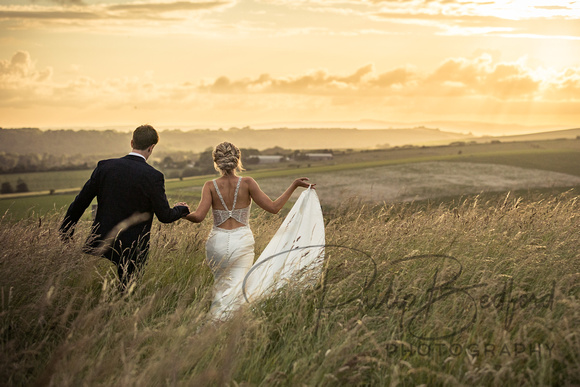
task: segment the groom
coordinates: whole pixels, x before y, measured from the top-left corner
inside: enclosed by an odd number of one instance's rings
[[[133,275],[145,264],[148,254],[153,212],[162,223],[170,223],[182,218],[189,213],[189,207],[184,203],[179,203],[171,209],[165,196],[164,175],[146,162],[159,140],[158,132],[151,125],[142,125],[135,129],[131,142],[132,152],[125,157],[100,161],[91,176],[70,206],[60,227],[61,236],[66,240],[73,236],[75,226],[96,195],[98,204],[91,235],[87,241],[83,252],[104,257],[115,263],[121,283],[121,289],[125,290]]]

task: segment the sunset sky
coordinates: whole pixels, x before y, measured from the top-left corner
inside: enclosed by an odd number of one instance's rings
[[[580,128],[580,1],[554,0],[247,0],[188,1],[60,0],[0,0],[0,127],[97,127],[149,123],[162,127],[243,126],[262,123],[379,120],[391,122],[467,121]]]

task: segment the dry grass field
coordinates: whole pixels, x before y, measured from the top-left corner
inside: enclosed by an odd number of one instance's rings
[[[217,325],[207,323],[206,316],[211,290],[212,277],[204,262],[204,240],[211,225],[184,223],[154,226],[152,254],[142,277],[129,296],[120,297],[113,284],[114,275],[108,262],[80,253],[90,223],[82,223],[73,245],[63,245],[57,235],[60,213],[0,225],[0,299],[0,378],[5,385],[89,386],[96,385],[139,386],[338,385],[489,385],[572,386],[580,384],[580,255],[580,226],[578,190],[561,194],[520,197],[502,193],[485,200],[476,196],[436,205],[427,202],[372,205],[350,200],[325,212],[327,244],[324,275],[316,288],[287,287],[271,298],[243,309],[233,320]],[[281,218],[256,211],[251,220],[259,253],[281,222]]]
[[[8,386],[111,386],[243,386],[442,385],[449,386],[482,385],[576,386],[580,384],[580,232],[578,152],[574,149],[529,151],[525,149],[477,153],[420,155],[435,149],[392,150],[391,158],[372,152],[344,156],[345,160],[299,168],[250,171],[269,195],[276,196],[295,177],[305,174],[315,181],[324,211],[327,243],[324,273],[315,287],[288,286],[267,299],[242,309],[232,320],[219,324],[209,323],[206,317],[213,279],[204,261],[204,241],[211,227],[211,218],[197,226],[185,221],[169,225],[154,223],[151,255],[142,277],[128,296],[118,295],[111,263],[82,253],[81,247],[90,227],[89,214],[79,225],[74,242],[63,245],[57,231],[64,210],[53,199],[73,199],[62,195],[27,197],[10,203],[0,220],[0,381]],[[282,215],[269,215],[254,207],[251,220],[258,255],[282,222]],[[184,199],[196,203],[203,178],[167,182],[170,200]]]

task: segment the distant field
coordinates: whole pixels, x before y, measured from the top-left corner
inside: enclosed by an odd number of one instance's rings
[[[50,215],[56,211],[64,216],[65,212],[76,196],[76,194],[63,194],[47,195],[24,197],[20,198],[4,199],[0,200],[0,218],[5,217],[12,220],[17,220],[25,218]],[[171,203],[183,200],[168,193],[168,198]],[[89,219],[91,215],[88,209],[84,215],[84,219]],[[97,204],[95,199],[92,204]],[[188,200],[193,199],[190,196]]]
[[[91,175],[92,169],[86,170],[38,172],[11,174],[0,174],[0,183],[9,182],[14,189],[21,178],[27,184],[29,191],[33,192],[54,190],[73,189],[82,187]],[[177,170],[169,170],[165,173],[167,178],[177,174]],[[2,198],[0,194],[0,200]]]
[[[551,141],[541,147],[534,144],[493,144],[458,146],[451,150],[447,147],[398,149],[393,150],[362,152],[335,157],[334,163],[279,169],[252,171],[246,173],[255,178],[265,192],[274,197],[280,194],[295,177],[307,176],[318,185],[319,195],[323,204],[336,204],[345,199],[356,196],[364,200],[377,201],[396,201],[417,200],[445,196],[557,187],[580,186],[580,156],[579,141]],[[204,181],[213,177],[206,177],[167,183],[168,191],[179,197],[198,199]],[[449,162],[444,164],[435,162]]]
[[[477,144],[440,147],[421,147],[353,152],[335,155],[334,160],[327,162],[297,162],[276,164],[271,167],[248,171],[244,173],[255,178],[267,194],[274,197],[280,194],[295,177],[307,176],[317,183],[323,205],[329,205],[353,196],[358,196],[364,200],[391,201],[411,200],[486,192],[580,186],[574,176],[580,177],[580,141],[572,140],[549,141],[524,143]],[[42,214],[68,206],[76,194],[46,195],[22,198],[0,198],[0,215],[8,210],[12,218],[17,219],[29,216],[33,213]],[[166,180],[166,188],[170,203],[184,200],[195,206],[200,198],[201,187],[205,181],[215,178],[217,174],[191,178]],[[38,186],[47,189],[47,184],[60,188],[80,187],[90,175],[90,171],[74,171],[27,174],[25,181],[35,181]],[[432,176],[446,174],[447,182],[436,181]],[[431,162],[452,162],[447,168]],[[569,176],[559,176],[543,173],[547,171],[566,174]],[[423,171],[415,171],[415,163],[421,163]],[[504,167],[484,167],[482,164],[503,165]],[[468,165],[477,165],[470,170]]]
[[[66,210],[75,197],[77,195],[71,194],[63,194],[61,195],[48,195],[28,197],[13,199],[6,199],[0,200],[0,217],[6,216],[9,219],[15,220],[27,218],[34,216],[44,216],[55,211],[64,214]],[[85,215],[86,219],[90,216],[88,210]]]
[[[564,173],[577,176],[580,176],[580,152],[571,150],[569,151],[553,151],[533,152],[493,153],[482,155],[466,155],[460,159],[468,162],[481,163],[488,163],[514,166],[526,168],[544,170]]]
[[[27,185],[30,191],[47,191],[51,189],[60,190],[58,189],[74,188],[81,187],[87,180],[90,177],[92,170],[78,170],[74,171],[59,171],[41,172],[10,174],[4,174],[0,175],[0,183],[9,182],[14,189],[19,179],[22,179]]]
[[[351,198],[356,198],[366,202],[387,202],[387,203],[422,200],[455,195],[473,195],[485,192],[501,192],[527,189],[580,186],[580,177],[562,173],[495,164],[460,162],[444,162],[430,161],[341,171],[329,173],[315,173],[308,175],[315,184],[322,204],[337,205]],[[290,181],[286,178],[272,178],[264,181],[262,189],[280,194]]]

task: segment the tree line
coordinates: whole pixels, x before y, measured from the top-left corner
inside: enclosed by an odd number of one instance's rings
[[[417,143],[417,138],[423,142],[432,141],[465,141],[473,136],[463,134],[446,132],[440,130],[421,127],[401,129],[384,129],[362,130],[354,128],[305,128],[297,129],[279,128],[256,130],[248,127],[240,128],[233,127],[228,129],[165,130],[160,131],[160,141],[157,147],[157,151],[171,152],[182,151],[199,153],[223,141],[231,141],[241,148],[265,149],[290,143],[294,149],[304,149],[325,148],[340,149],[353,148],[360,149],[382,147],[387,143],[393,146]],[[83,154],[89,155],[98,154],[119,155],[126,151],[131,139],[131,132],[122,132],[115,130],[41,130],[36,128],[4,129],[0,128],[0,152],[12,153],[22,155],[36,153],[41,154],[62,155]]]
[[[28,186],[24,180],[20,179],[17,182],[15,189],[10,182],[3,182],[0,187],[0,194],[21,193],[25,192],[29,192],[29,190]]]
[[[33,153],[21,154],[0,152],[0,174],[36,172],[76,170],[91,169],[102,157],[95,155],[80,154],[70,155],[61,155]]]

